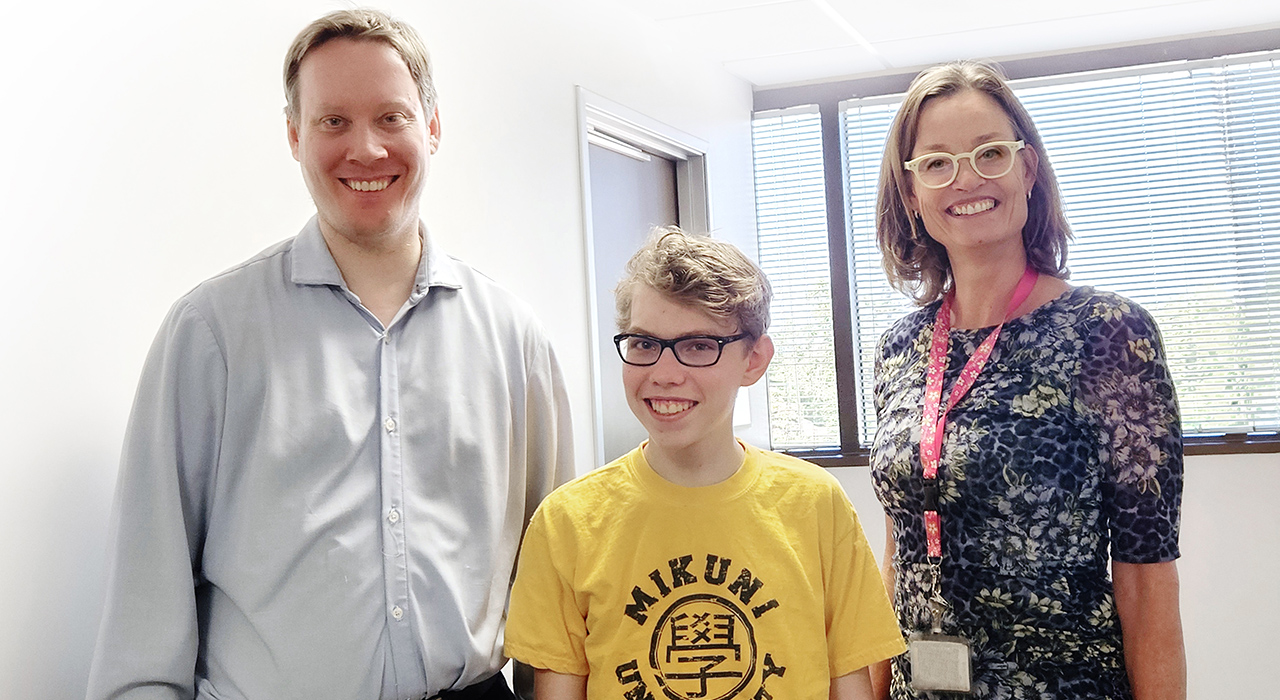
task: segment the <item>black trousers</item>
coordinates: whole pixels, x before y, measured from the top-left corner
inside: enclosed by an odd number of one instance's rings
[[[457,690],[445,691],[434,697],[440,700],[515,700],[515,695],[509,687],[503,674],[499,672],[488,678],[465,688]]]

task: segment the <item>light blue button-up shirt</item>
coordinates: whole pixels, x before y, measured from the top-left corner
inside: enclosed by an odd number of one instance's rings
[[[313,218],[299,235],[202,284],[176,303],[158,334],[145,365],[125,441],[115,504],[107,597],[89,688],[89,698],[349,699],[411,698],[472,684],[501,667],[502,629],[514,560],[524,525],[543,496],[572,475],[569,411],[559,368],[541,328],[524,304],[463,263],[444,255],[424,233],[424,253],[411,297],[386,329],[348,290]]]

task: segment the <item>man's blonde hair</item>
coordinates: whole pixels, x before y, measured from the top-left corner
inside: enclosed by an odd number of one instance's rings
[[[630,327],[632,302],[636,285],[648,286],[669,299],[704,311],[714,317],[736,322],[738,333],[746,333],[756,340],[766,333],[770,319],[771,287],[764,272],[732,244],[705,236],[687,234],[677,226],[656,228],[644,245],[628,262],[625,275],[615,289],[618,328],[625,331]]]
[[[334,11],[312,22],[298,34],[287,53],[284,69],[284,80],[286,100],[286,116],[296,122],[299,116],[298,80],[301,64],[310,51],[334,39],[344,38],[353,40],[382,42],[392,48],[404,61],[417,86],[425,117],[429,119],[435,111],[437,96],[432,76],[429,54],[419,35],[411,26],[380,11],[367,8]]]

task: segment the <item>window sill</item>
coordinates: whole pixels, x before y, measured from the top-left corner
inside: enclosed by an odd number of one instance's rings
[[[1280,432],[1265,433],[1249,433],[1218,435],[1194,435],[1184,437],[1184,455],[1196,456],[1201,455],[1280,453]],[[864,467],[869,465],[870,450],[861,448],[846,452],[836,448],[824,449],[808,449],[794,448],[778,450],[785,454],[811,462],[825,468],[842,467]]]

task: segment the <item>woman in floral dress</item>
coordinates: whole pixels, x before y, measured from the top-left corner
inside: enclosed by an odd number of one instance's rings
[[[1182,478],[1181,432],[1176,399],[1156,324],[1142,308],[1118,295],[1065,283],[1068,227],[1051,167],[1035,126],[998,71],[983,63],[961,62],[928,69],[914,80],[890,131],[880,177],[878,237],[889,281],[923,306],[884,333],[876,358],[875,398],[879,426],[872,451],[872,477],[890,522],[884,574],[904,631],[921,639],[965,639],[970,662],[969,695],[981,698],[1185,698],[1185,674],[1176,565]],[[914,649],[880,670],[877,692],[896,699],[965,697],[932,689],[925,670],[913,677]],[[929,367],[941,380],[926,417]],[[936,537],[928,534],[926,511],[937,513]],[[934,444],[936,456],[921,462],[924,443]],[[929,461],[936,466],[936,480],[925,479]],[[995,330],[994,345],[982,346]]]

